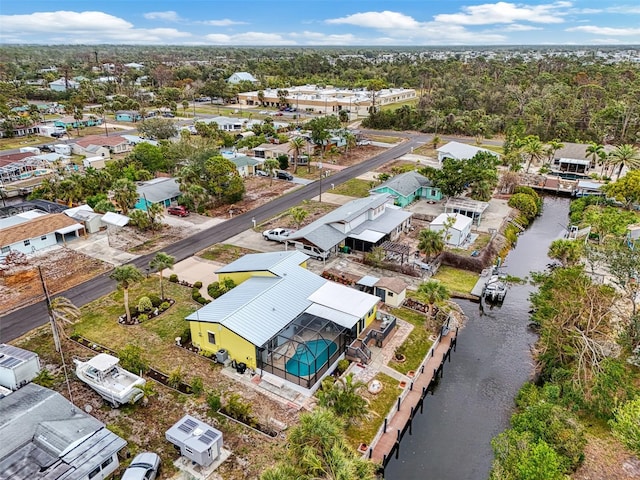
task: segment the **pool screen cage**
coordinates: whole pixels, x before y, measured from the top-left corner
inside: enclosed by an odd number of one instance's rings
[[[315,385],[345,350],[347,345],[354,339],[354,331],[339,325],[327,319],[306,313],[302,313],[297,319],[275,335],[258,350],[257,367],[262,370],[308,389]]]

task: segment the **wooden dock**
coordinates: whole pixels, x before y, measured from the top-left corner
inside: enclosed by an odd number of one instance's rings
[[[438,380],[443,374],[443,367],[445,362],[450,359],[451,352],[456,347],[458,330],[443,332],[432,346],[420,367],[416,372],[411,382],[407,384],[390,413],[385,417],[384,422],[371,444],[364,452],[364,456],[381,465],[381,472],[384,473],[384,469],[394,453],[397,459],[401,440],[408,429],[411,434],[413,416],[423,411],[423,401],[428,393],[432,393]]]

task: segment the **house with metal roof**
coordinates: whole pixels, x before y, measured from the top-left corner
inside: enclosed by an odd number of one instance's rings
[[[472,158],[477,154],[483,152],[488,153],[499,158],[499,154],[490,150],[463,143],[452,141],[437,149],[438,155],[438,160],[440,163],[446,158],[450,158],[456,160],[467,160]]]
[[[371,193],[388,194],[393,196],[395,204],[401,207],[405,207],[417,199],[423,199],[429,201],[438,201],[442,199],[442,194],[439,188],[435,187],[429,179],[415,171],[409,171],[404,173],[394,176],[370,190]]]
[[[149,205],[158,203],[165,207],[169,206],[172,202],[177,201],[181,194],[178,181],[174,178],[159,177],[148,181],[137,182],[137,187],[138,199],[134,208],[146,211]]]
[[[227,159],[234,163],[238,172],[241,177],[246,177],[250,175],[254,175],[256,171],[256,167],[262,163],[255,158],[234,152],[230,153],[225,152],[221,152],[222,157]]]
[[[70,480],[103,479],[108,477],[119,467],[118,452],[126,445],[126,441],[107,429],[104,424],[75,406],[55,391],[31,383],[0,399],[0,480]]]
[[[367,251],[387,240],[395,240],[402,231],[410,227],[412,214],[401,209],[393,204],[394,200],[390,194],[377,194],[351,201],[304,227],[288,237],[288,243],[298,246],[297,244],[312,246],[323,252],[337,251],[340,246],[346,246],[353,250]]]
[[[186,317],[190,325],[192,342],[203,353],[210,355],[222,353],[237,364],[241,364],[260,373],[278,377],[308,390],[313,391],[346,351],[347,347],[376,317],[378,297],[327,280],[305,269],[308,256],[298,251],[287,251],[246,255],[217,271],[219,281],[231,280],[238,286]]]
[[[241,82],[246,81],[254,83],[258,83],[258,80],[251,74],[247,72],[234,72],[227,80],[227,82],[233,84],[237,84]]]

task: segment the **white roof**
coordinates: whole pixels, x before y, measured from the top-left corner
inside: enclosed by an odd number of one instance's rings
[[[358,323],[359,317],[318,304],[312,304],[306,311],[308,314],[327,319],[345,328],[349,328],[350,329]]]
[[[436,226],[443,226],[449,217],[455,217],[456,221],[450,228],[458,231],[462,231],[471,224],[473,220],[471,218],[459,213],[442,213],[431,222],[431,225]]]
[[[580,159],[564,158],[559,158],[559,163],[571,164],[578,165],[590,165],[591,161],[589,160]]]
[[[91,366],[100,371],[106,371],[115,366],[119,363],[119,359],[111,355],[104,353],[100,353],[88,361],[87,364]]]
[[[366,293],[332,282],[327,282],[308,297],[312,302],[353,316],[359,318],[364,316],[380,301],[379,297]]]
[[[499,156],[497,153],[490,150],[459,142],[450,142],[437,149],[438,152],[444,154],[449,157],[460,160],[473,158],[478,152],[487,152],[497,157]]]
[[[80,229],[84,228],[81,224],[77,223],[74,223],[74,224],[55,230],[55,234],[56,233],[63,235],[80,230]]]
[[[127,216],[119,214],[112,212],[106,212],[102,217],[101,221],[106,224],[111,225],[122,227],[128,224],[129,220],[131,220]]]
[[[67,216],[72,217],[79,211],[87,211],[92,212],[94,211],[90,206],[85,204],[86,205],[82,205],[64,210],[64,212]]]
[[[367,242],[374,243],[376,242],[385,236],[385,233],[371,230],[368,229],[358,234],[350,233],[349,236],[351,238],[361,240]]]

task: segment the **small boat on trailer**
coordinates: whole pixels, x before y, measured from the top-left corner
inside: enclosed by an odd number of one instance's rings
[[[486,301],[493,302],[502,302],[506,296],[507,290],[507,285],[499,275],[492,275],[486,283],[483,290],[483,296]]]
[[[82,361],[74,358],[76,366],[76,374],[80,380],[87,384],[109,403],[116,408],[127,403],[134,403],[141,399],[144,395],[142,388],[145,384],[146,380],[139,376],[128,371],[119,365],[119,359],[109,354],[101,353],[87,361]]]

